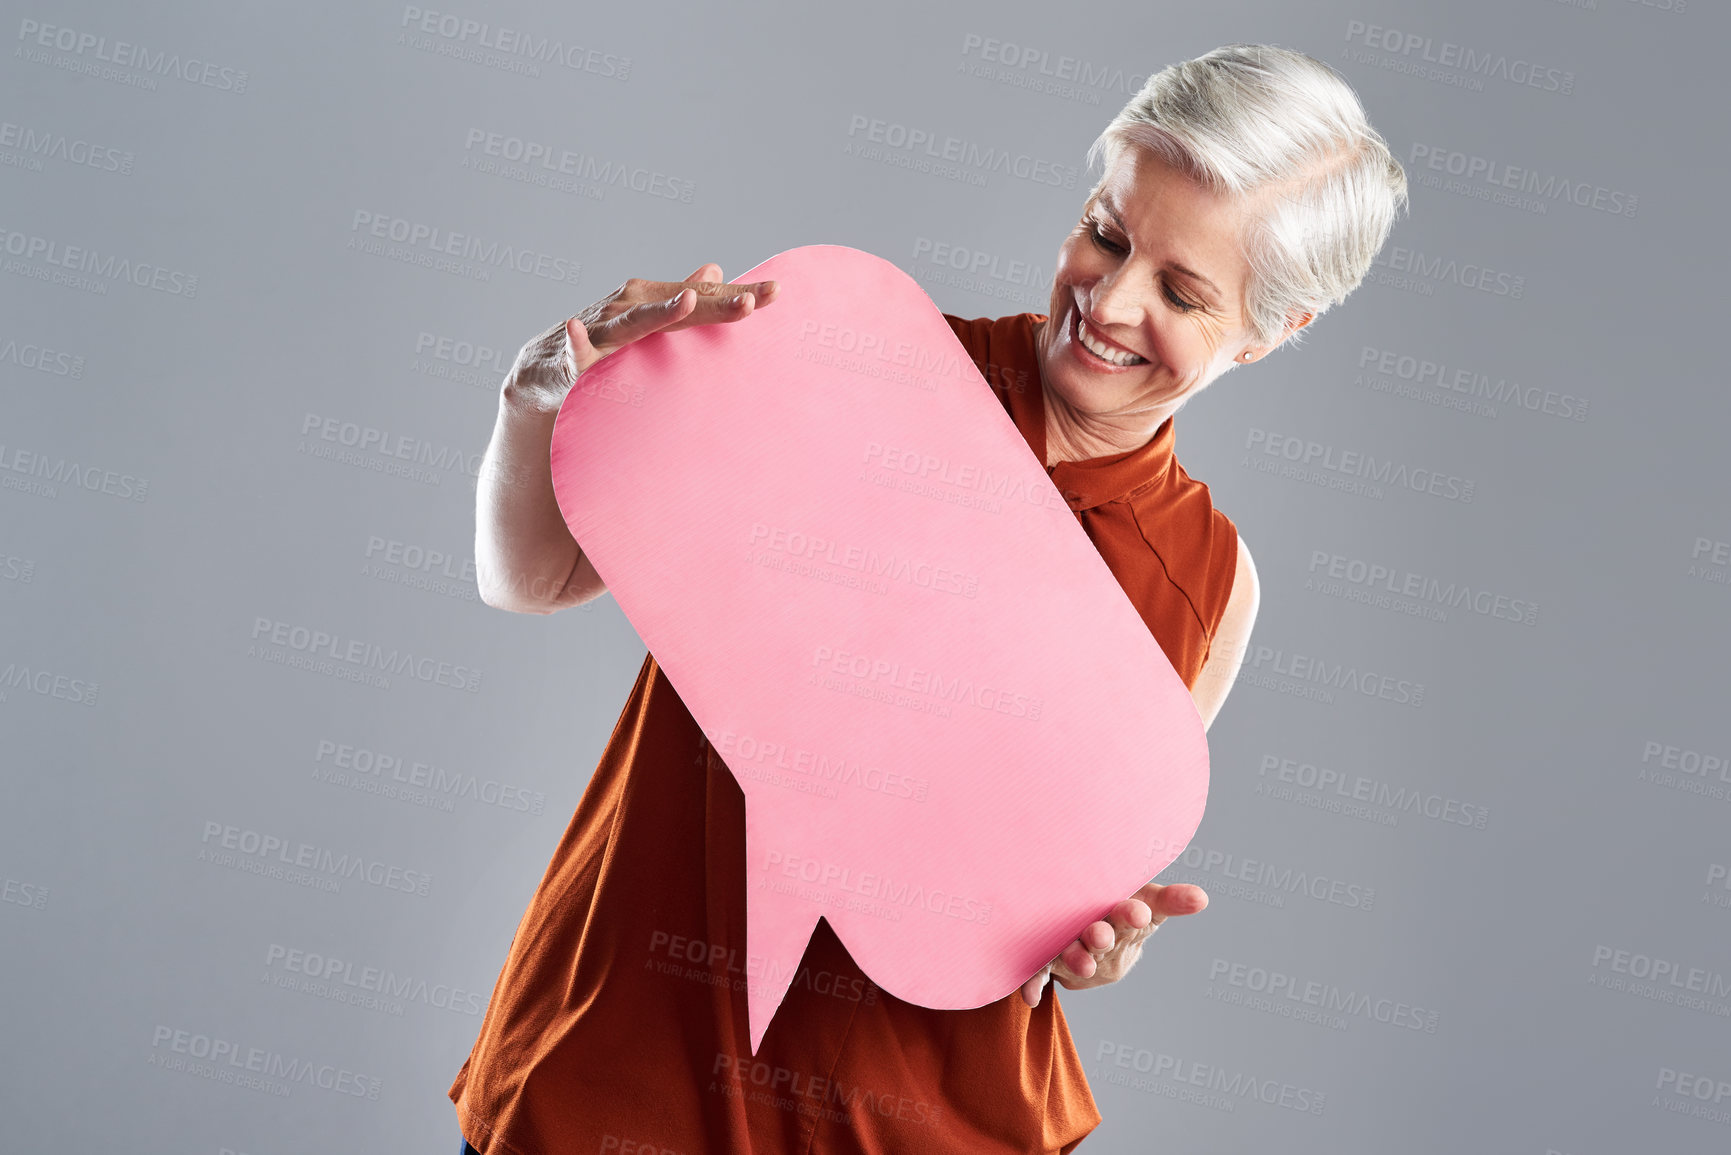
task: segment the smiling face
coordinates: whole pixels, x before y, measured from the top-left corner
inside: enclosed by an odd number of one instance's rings
[[[1242,313],[1250,268],[1238,241],[1250,210],[1244,203],[1215,195],[1170,166],[1150,150],[1133,145],[1124,149],[1058,254],[1048,314],[1037,339],[1047,412],[1048,462],[1105,455],[1139,447],[1190,396],[1201,390],[1248,350],[1254,360],[1268,350],[1254,343]],[[1089,351],[1083,339],[1112,349],[1111,361]]]

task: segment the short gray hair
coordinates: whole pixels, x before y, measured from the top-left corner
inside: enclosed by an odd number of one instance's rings
[[[1276,345],[1288,322],[1307,312],[1319,316],[1360,285],[1408,201],[1406,173],[1370,123],[1356,93],[1335,70],[1308,55],[1274,45],[1235,43],[1170,66],[1152,75],[1088,150],[1089,169],[1105,152],[1104,174],[1089,195],[1093,199],[1123,148],[1141,144],[1213,192],[1239,197],[1272,193],[1240,239],[1251,270],[1246,296],[1247,323],[1259,344]]]

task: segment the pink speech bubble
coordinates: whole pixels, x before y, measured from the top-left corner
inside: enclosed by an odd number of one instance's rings
[[[766,963],[747,995],[754,1055],[822,916],[871,980],[900,999],[934,1009],[971,1009],[1010,995],[1095,920],[1178,858],[1202,820],[1209,778],[1205,728],[1189,691],[933,301],[897,266],[856,248],[816,244],[779,253],[739,279],[780,281],[777,301],[743,320],[651,335],[610,354],[581,375],[559,411],[550,452],[556,498],[568,527],[746,795],[747,951]]]

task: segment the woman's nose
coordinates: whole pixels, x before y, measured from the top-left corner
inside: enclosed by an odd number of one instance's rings
[[[1140,289],[1133,287],[1120,270],[1096,280],[1086,293],[1087,315],[1101,325],[1138,326],[1142,318],[1145,297]]]

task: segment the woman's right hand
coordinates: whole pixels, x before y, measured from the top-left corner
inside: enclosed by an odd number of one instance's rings
[[[522,348],[503,385],[506,400],[539,411],[558,411],[578,375],[608,354],[651,333],[740,320],[775,299],[780,283],[768,281],[740,285],[725,283],[720,265],[707,263],[682,282],[664,282],[633,278],[577,315],[537,336]]]

